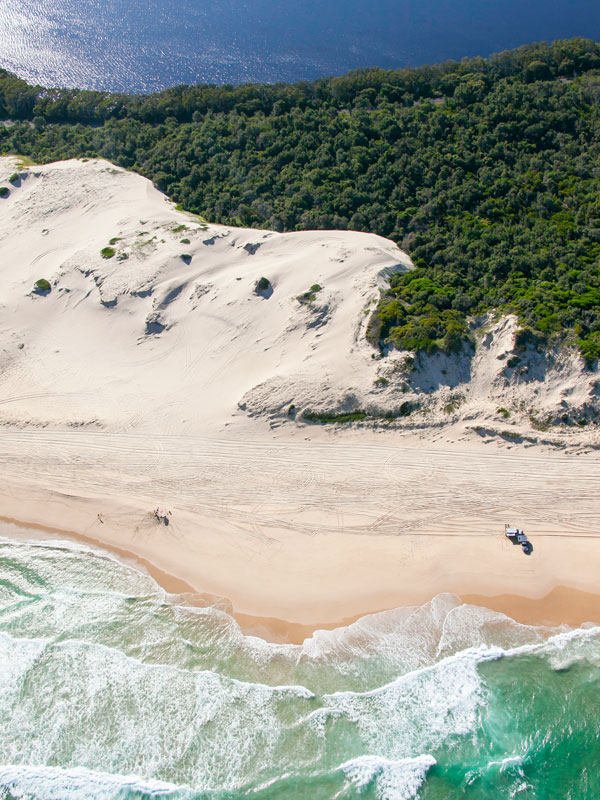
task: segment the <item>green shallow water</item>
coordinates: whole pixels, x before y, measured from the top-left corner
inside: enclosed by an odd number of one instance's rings
[[[490,799],[499,797],[570,799],[600,798],[600,672],[597,665],[584,660],[555,670],[545,657],[514,656],[479,666],[479,673],[486,689],[486,702],[475,735],[436,752],[438,765],[429,772],[426,785],[420,795],[425,800],[452,800],[456,798]]]
[[[0,798],[78,798],[237,798],[421,800],[464,798],[600,798],[600,629],[590,625],[575,630],[526,627],[487,609],[461,605],[456,597],[442,594],[426,605],[368,616],[346,628],[318,632],[301,646],[271,644],[242,634],[234,620],[221,608],[188,608],[183,597],[167,596],[150,577],[102,552],[71,543],[23,541],[8,525],[0,531],[0,733]]]

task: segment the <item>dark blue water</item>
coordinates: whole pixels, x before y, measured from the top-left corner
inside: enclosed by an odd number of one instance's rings
[[[600,39],[600,4],[591,0],[342,0],[278,0],[57,0],[0,0],[0,64],[32,82],[47,85],[131,91],[150,91],[182,83],[225,83],[293,81],[339,74],[360,66],[401,67],[491,53],[532,41],[581,36]]]

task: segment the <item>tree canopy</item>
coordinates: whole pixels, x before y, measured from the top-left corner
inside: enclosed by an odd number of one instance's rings
[[[600,356],[600,45],[590,40],[576,39],[527,45],[491,56],[404,70],[359,69],[337,78],[291,84],[224,86],[179,86],[149,96],[35,87],[0,69],[0,116],[12,122],[0,127],[0,151],[24,154],[41,163],[68,157],[102,157],[145,175],[182,206],[215,222],[279,230],[346,229],[374,232],[392,239],[410,253],[418,270],[393,279],[369,328],[374,345],[383,337],[409,349],[458,349],[466,334],[466,317],[492,308],[517,313],[523,325],[541,338],[561,337],[578,346],[590,362]]]

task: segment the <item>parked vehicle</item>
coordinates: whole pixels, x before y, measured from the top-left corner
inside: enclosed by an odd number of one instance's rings
[[[523,551],[525,555],[530,555],[533,551],[533,546],[526,535],[523,530],[517,528],[509,525],[505,525],[505,536],[511,541],[513,545],[521,545]]]

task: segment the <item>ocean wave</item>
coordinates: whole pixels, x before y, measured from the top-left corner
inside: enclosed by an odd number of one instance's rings
[[[277,751],[285,744],[301,746],[305,763],[319,759],[320,747],[304,720],[313,708],[314,695],[304,687],[270,686],[242,683],[212,672],[190,672],[169,666],[145,664],[105,646],[77,641],[24,640],[0,632],[0,664],[9,664],[10,675],[0,675],[0,716],[4,724],[0,740],[0,758],[8,763],[23,757],[28,763],[59,764],[68,767],[87,763],[105,772],[136,771],[141,767],[151,774],[181,772],[181,782],[204,788],[215,786],[233,787],[250,780],[281,761]]]
[[[139,662],[107,647],[77,642],[28,641],[0,634],[0,662],[13,665],[13,675],[0,694],[0,715],[6,721],[0,741],[0,756],[5,762],[23,758],[29,763],[75,765],[88,764],[108,774],[141,769],[147,774],[176,776],[177,785],[188,785],[204,791],[216,786],[232,790],[261,778],[267,780],[299,770],[327,769],[329,741],[346,741],[350,756],[371,752],[388,759],[415,758],[440,745],[445,739],[473,731],[481,697],[476,655],[447,659],[443,664],[409,674],[377,690],[361,694],[349,692],[318,696],[303,687],[246,684],[209,672],[196,673]],[[377,785],[393,780],[380,775]],[[108,726],[110,734],[98,735]]]
[[[554,630],[521,625],[497,612],[463,604],[458,597],[445,593],[422,605],[366,615],[352,624],[332,630],[318,630],[300,645],[272,643],[242,632],[234,618],[221,606],[192,607],[185,604],[185,597],[166,594],[146,573],[95,550],[59,541],[5,544],[5,584],[0,586],[0,609],[5,618],[26,637],[47,634],[65,637],[81,637],[81,619],[88,618],[85,636],[149,663],[168,663],[189,670],[212,669],[233,678],[270,684],[301,684],[313,690],[330,691],[341,689],[364,691],[475,645],[508,647],[544,642]],[[38,601],[26,606],[23,602],[25,596]]]
[[[544,651],[538,644],[506,651],[498,647],[472,648],[413,671],[367,692],[343,691],[318,695],[301,685],[276,686],[238,681],[211,671],[193,672],[170,666],[145,663],[106,646],[77,641],[25,640],[2,633],[0,637],[0,661],[12,665],[12,677],[4,681],[0,695],[0,712],[7,721],[0,750],[5,759],[21,753],[31,762],[91,763],[109,772],[141,765],[147,770],[169,773],[180,759],[189,765],[182,778],[185,783],[205,790],[214,785],[233,788],[262,775],[268,779],[272,765],[277,764],[278,770],[293,771],[298,757],[306,769],[323,763],[329,738],[347,741],[354,751],[372,753],[389,760],[413,759],[434,751],[452,737],[463,737],[475,731],[487,696],[478,668],[482,663]],[[598,631],[592,629],[557,635],[548,645],[552,653],[557,647],[562,651],[568,641],[592,640]],[[96,730],[109,717],[112,730],[110,746],[97,741]],[[289,761],[283,753],[297,754]]]
[[[378,799],[383,800],[411,800],[415,798],[426,777],[428,770],[437,762],[431,755],[422,755],[414,758],[391,760],[375,756],[361,756],[346,762],[339,767],[360,791],[375,783]]]
[[[545,675],[577,663],[600,664],[600,626],[547,629],[520,625],[498,613],[463,604],[453,595],[441,595],[423,606],[373,614],[335,631],[318,631],[302,645],[275,645],[242,633],[235,620],[221,608],[188,608],[129,565],[98,559],[96,553],[66,551],[53,543],[43,549],[19,542],[5,549],[6,587],[0,589],[0,763],[60,766],[62,770],[54,785],[64,787],[80,767],[115,779],[127,773],[165,781],[171,792],[195,791],[194,797],[229,798],[264,796],[401,798],[414,796],[423,781],[435,780],[438,769],[428,771],[443,749],[471,740],[485,728],[487,712],[494,708],[494,730],[508,742],[510,724],[489,683],[500,680],[505,665],[519,675],[519,658],[529,659],[527,673]],[[473,780],[486,780],[494,772],[524,782],[511,758],[524,755],[507,749],[493,752],[472,771]],[[12,796],[27,797],[26,774],[8,773]],[[145,593],[126,590],[137,581]]]
[[[81,767],[64,769],[59,767],[10,764],[0,766],[0,787],[10,792],[12,797],[21,800],[117,800],[131,797],[146,798],[164,798],[170,800],[185,800],[194,796],[193,791],[187,787],[181,787],[167,782],[133,776],[124,776],[94,771]]]
[[[502,651],[502,657],[514,657],[532,655],[543,657],[553,669],[560,670],[565,669],[573,664],[586,661],[596,665],[600,665],[600,626],[589,623],[586,623],[578,628],[562,631],[548,637],[545,641],[508,648]]]

